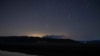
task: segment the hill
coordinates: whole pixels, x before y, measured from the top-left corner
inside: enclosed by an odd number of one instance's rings
[[[57,55],[70,55],[74,54],[77,55],[93,53],[99,50],[99,46],[100,48],[99,44],[97,45],[93,45],[81,43],[80,41],[76,41],[71,39],[59,39],[44,37],[45,38],[34,37],[20,36],[10,36],[6,37],[0,37],[0,50],[10,51],[15,52],[19,52],[29,54],[35,55],[33,54],[38,55],[50,55],[50,56],[54,54]]]

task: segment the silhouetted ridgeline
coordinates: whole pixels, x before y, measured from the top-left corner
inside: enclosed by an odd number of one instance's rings
[[[64,44],[68,45],[70,42],[70,46],[72,43],[73,45],[76,44],[74,45],[81,44],[79,41],[77,41],[69,39],[60,39],[48,38],[48,35],[47,37],[45,36],[42,38],[37,37],[33,37],[21,36],[9,36],[7,37],[0,37],[0,44],[9,44],[7,45],[11,44],[16,45],[16,44],[20,45],[21,43],[21,45],[26,44],[24,45],[29,44],[27,45],[32,44],[44,44],[42,43],[46,44],[47,42],[47,44],[49,43],[56,44],[54,43],[59,44]]]
[[[71,54],[69,55],[74,54],[82,54],[91,52],[91,53],[99,50],[100,46],[98,45],[100,45],[100,41],[99,40],[97,41],[87,41],[84,43],[80,42],[82,41],[77,41],[70,39],[58,39],[52,38],[48,36],[44,36],[43,38],[35,37],[20,36],[9,36],[5,37],[0,37],[0,50],[12,51],[16,52],[20,52],[29,54],[48,55],[57,54],[55,55],[59,54],[57,55],[62,54],[60,55],[64,54],[64,55],[68,54],[66,55]]]
[[[36,37],[32,37],[22,36],[9,36],[7,37],[0,37],[0,43],[3,44],[15,44],[19,43],[17,44],[26,43],[36,43],[34,42],[39,41],[37,40],[41,38]]]

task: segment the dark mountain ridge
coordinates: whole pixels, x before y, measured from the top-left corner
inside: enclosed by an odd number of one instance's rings
[[[93,45],[91,44],[90,46],[89,42],[85,43],[81,43],[80,41],[76,41],[71,39],[60,39],[50,38],[49,36],[49,38],[45,36],[44,38],[34,37],[20,36],[9,36],[7,37],[0,37],[0,50],[10,51],[14,52],[18,52],[30,54],[46,55],[51,55],[49,54],[53,55],[54,54],[58,55],[56,54],[60,55],[58,54],[65,55],[67,54],[71,55],[71,53],[76,54],[81,54],[85,53],[85,54],[90,52],[93,53],[97,51],[99,51],[100,45],[99,47],[99,43],[98,45]]]

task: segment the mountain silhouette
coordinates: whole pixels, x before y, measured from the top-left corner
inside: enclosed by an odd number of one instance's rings
[[[58,55],[56,54],[60,55],[58,54],[65,55],[72,55],[70,53],[74,54],[78,54],[85,53],[85,54],[90,52],[91,49],[91,53],[93,53],[98,50],[100,49],[98,49],[100,46],[99,47],[100,44],[96,45],[92,44],[90,44],[90,42],[86,42],[89,44],[84,44],[79,41],[74,40],[70,39],[63,39],[62,36],[57,36],[51,35],[53,36],[43,36],[43,38],[35,37],[20,36],[6,36],[0,37],[0,50],[8,51],[15,52],[19,52],[28,54],[32,54],[35,55],[33,54],[38,55],[36,54],[41,55],[47,55],[47,56],[51,54],[51,55],[55,54]],[[91,42],[92,43],[93,42],[94,44],[94,41]],[[95,41],[98,42],[99,44],[99,41]],[[57,38],[58,37],[60,38]]]

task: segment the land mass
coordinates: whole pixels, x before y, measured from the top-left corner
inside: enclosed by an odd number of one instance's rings
[[[100,49],[99,50],[100,46],[100,41],[98,40],[92,41],[80,42],[82,41],[77,41],[70,39],[59,39],[49,38],[45,36],[44,38],[34,37],[20,36],[8,36],[4,37],[5,36],[1,37],[0,38],[0,50],[13,52],[17,52],[29,54],[34,55],[34,54],[37,55],[49,55],[47,56],[51,55],[49,56],[54,55],[78,55],[87,54],[91,53],[89,54],[96,52],[98,52]]]

